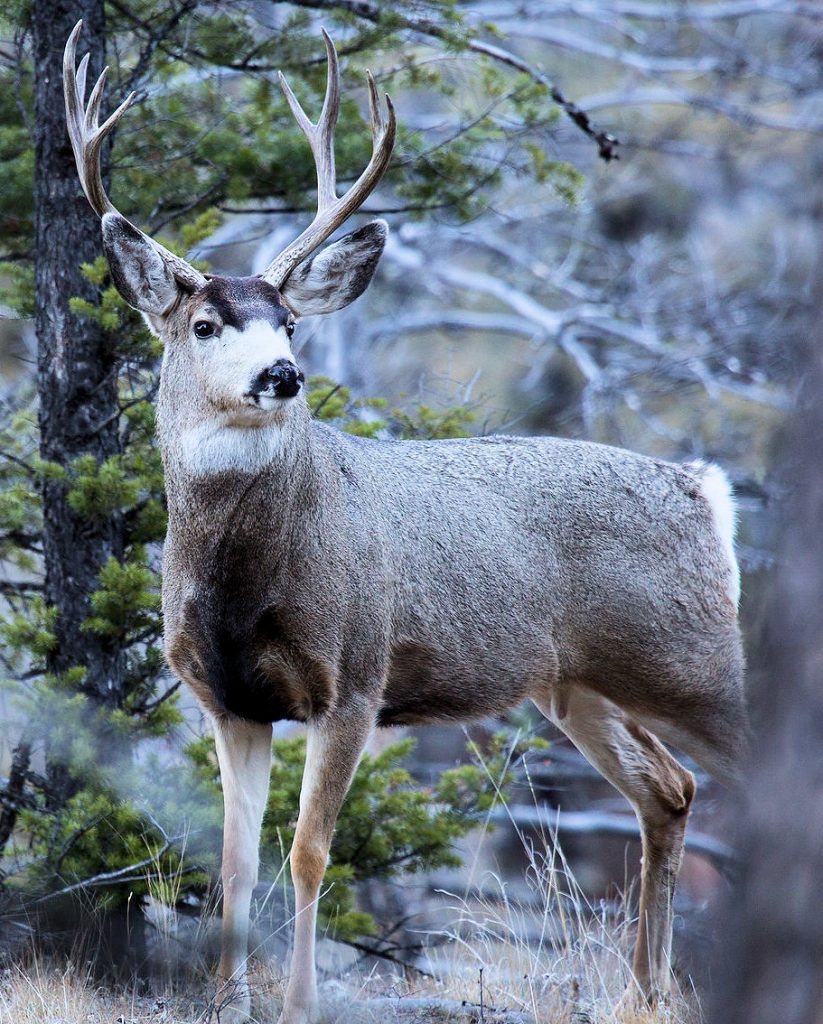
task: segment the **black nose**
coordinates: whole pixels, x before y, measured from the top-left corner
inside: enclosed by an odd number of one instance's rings
[[[278,397],[287,398],[296,396],[305,378],[303,372],[292,362],[284,357],[276,361],[264,374],[273,384],[274,395]]]

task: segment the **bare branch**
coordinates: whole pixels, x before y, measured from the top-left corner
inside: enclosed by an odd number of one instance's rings
[[[607,162],[618,158],[617,147],[619,143],[615,136],[594,126],[587,113],[574,103],[568,100],[558,87],[541,71],[504,48],[475,39],[461,39],[462,43],[470,50],[527,75],[535,82],[546,88],[553,100],[578,127],[581,131],[597,143],[599,156]],[[296,0],[296,5],[313,9],[346,11],[376,24],[381,23],[381,9],[377,4],[358,0]],[[406,28],[424,35],[446,41],[454,41],[454,33],[428,19],[410,18],[392,12],[392,24],[402,23]]]
[[[72,892],[145,879],[146,875],[137,874],[144,869],[156,865],[157,861],[169,851],[175,843],[179,842],[186,838],[186,834],[182,834],[166,839],[162,846],[146,858],[125,867],[111,871],[101,873],[49,893],[34,901],[36,905]],[[193,867],[187,870],[198,870]]]
[[[279,80],[292,113],[311,146],[317,170],[317,214],[312,222],[273,262],[261,276],[279,289],[292,272],[362,205],[377,185],[388,167],[393,149],[396,131],[396,120],[390,96],[385,95],[387,115],[384,120],[373,76],[367,72],[372,140],[372,155],[366,168],[344,195],[338,198],[336,192],[334,149],[334,132],[340,107],[340,75],[337,55],[330,36],[322,29],[328,60],[327,88],[320,117],[316,125],[309,120],[281,73]]]
[[[628,815],[606,813],[594,810],[578,811],[542,810],[532,805],[509,805],[491,810],[490,817],[495,821],[510,821],[517,827],[535,827],[552,833],[582,835],[604,835],[640,839],[640,830],[636,817]],[[737,856],[731,847],[712,836],[689,829],[687,833],[685,844],[686,850],[706,857],[718,870],[727,875],[731,874],[737,862]]]

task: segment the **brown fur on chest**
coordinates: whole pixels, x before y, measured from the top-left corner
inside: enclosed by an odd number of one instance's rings
[[[178,626],[166,642],[167,660],[174,671],[189,684],[206,710],[217,716],[233,715],[248,720],[267,723],[283,720],[305,721],[325,711],[333,701],[335,692],[335,674],[332,665],[309,650],[297,625],[272,606],[266,607],[256,614],[225,615],[207,602],[189,598],[184,603]]]

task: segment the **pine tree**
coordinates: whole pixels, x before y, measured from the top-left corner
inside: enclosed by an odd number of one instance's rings
[[[486,104],[455,133],[435,143],[401,125],[398,154],[383,191],[405,216],[469,217],[484,207],[506,165],[569,193],[578,179],[572,167],[548,161],[539,139],[556,118],[558,95],[540,76],[484,53],[451,0],[381,5],[317,2],[280,5],[279,21],[266,23],[252,2],[141,1],[127,4],[97,0],[20,0],[4,17],[17,54],[0,72],[0,147],[5,169],[0,188],[2,302],[35,321],[38,347],[36,379],[24,379],[7,402],[0,421],[0,557],[8,574],[0,581],[6,741],[12,750],[10,772],[0,792],[0,851],[9,883],[47,893],[106,872],[115,873],[104,889],[116,901],[142,885],[128,868],[153,857],[158,874],[181,870],[181,852],[159,822],[136,805],[135,756],[141,740],[164,735],[178,722],[177,686],[163,670],[157,565],[165,524],[162,469],[153,438],[153,408],[161,346],[113,289],[100,250],[99,224],[80,191],[64,124],[60,61],[64,44],[78,17],[84,21],[79,51],[89,50],[91,73],[112,62],[108,101],[112,107],[133,88],[141,97],[104,158],[117,207],[172,248],[185,253],[212,233],[224,217],[246,210],[309,211],[313,184],[311,162],[270,72],[283,67],[299,94],[322,97],[324,77],[316,9],[341,41],[345,74],[358,82],[364,66],[383,68],[386,88],[456,96],[455,80],[424,59],[427,53],[471,52],[473,78]],[[312,395],[317,414],[359,434],[387,430],[410,436],[452,436],[467,429],[465,410],[419,410],[363,421],[361,405],[333,382],[316,381]],[[336,147],[342,180],[367,162],[368,135],[356,90],[345,92]],[[480,786],[470,807],[442,794],[451,819],[440,821],[441,838],[457,835],[488,798]],[[402,750],[371,766],[390,791],[410,788],[391,766]],[[284,748],[281,793],[294,788],[298,746]],[[183,868],[192,885],[203,884],[206,853]],[[205,751],[193,747],[189,758],[204,793]],[[427,864],[424,854],[409,854],[406,863]],[[26,839],[25,847],[12,844],[15,831]],[[351,916],[342,932],[359,927]]]

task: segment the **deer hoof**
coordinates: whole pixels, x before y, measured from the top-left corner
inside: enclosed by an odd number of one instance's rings
[[[321,1017],[319,1008],[316,1004],[308,1007],[284,1007],[277,1024],[319,1024]]]

